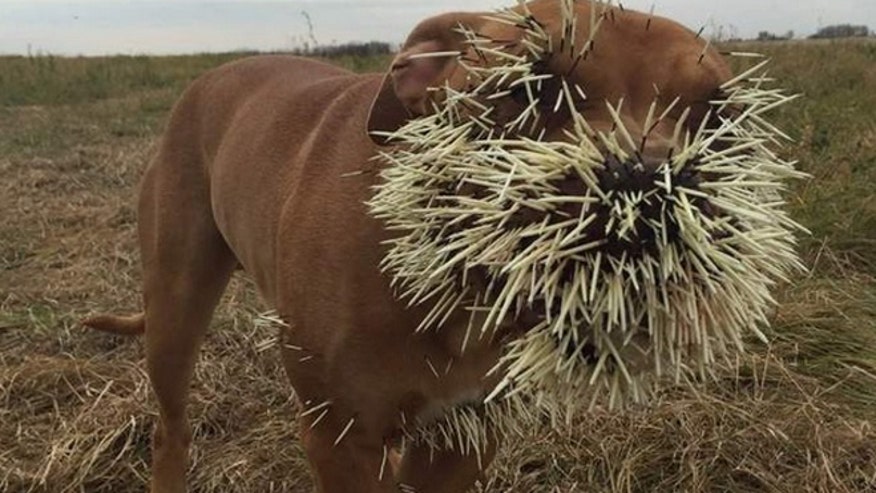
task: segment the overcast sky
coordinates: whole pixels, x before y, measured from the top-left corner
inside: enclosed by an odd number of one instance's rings
[[[415,23],[431,14],[451,10],[487,10],[514,4],[515,0],[308,0],[271,1],[255,0],[0,0],[0,54],[48,53],[62,55],[133,54],[162,54],[249,49],[280,50],[298,47],[307,39],[308,27],[302,12],[306,11],[312,19],[316,40],[322,44],[375,40],[400,43]],[[793,29],[798,36],[812,34],[821,26],[840,23],[864,24],[876,30],[876,0],[624,0],[625,7],[648,11],[653,3],[657,14],[673,18],[694,29],[707,25],[707,32],[719,29],[745,37],[754,37],[761,29],[781,34]]]

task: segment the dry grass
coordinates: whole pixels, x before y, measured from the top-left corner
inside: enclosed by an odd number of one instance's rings
[[[779,115],[797,141],[787,149],[815,179],[797,185],[791,197],[792,212],[814,232],[800,246],[811,272],[781,289],[771,346],[755,346],[753,355],[699,390],[669,389],[654,409],[584,414],[566,431],[535,430],[505,447],[484,490],[489,492],[574,491],[649,492],[657,491],[858,492],[876,489],[876,213],[876,45],[819,43],[764,46],[776,59],[775,73],[807,98]],[[140,342],[84,331],[76,320],[95,311],[133,311],[139,308],[139,269],[134,238],[136,182],[151,153],[166,111],[184,83],[204,67],[228,58],[135,61],[114,84],[113,63],[100,61],[106,92],[75,90],[69,101],[35,88],[33,94],[6,95],[0,111],[0,444],[0,490],[12,492],[142,492],[148,473],[148,446],[155,410],[144,373]],[[192,487],[197,492],[309,491],[310,480],[293,422],[297,406],[274,351],[264,349],[271,331],[253,328],[252,315],[263,309],[247,278],[235,278],[216,317],[193,384],[191,412],[195,429]],[[60,74],[88,72],[88,61],[55,59],[51,68]],[[0,60],[0,72],[39,82],[39,76],[24,69],[5,70],[10,60]],[[130,72],[152,70],[154,84],[138,84]],[[4,79],[7,91],[28,85]]]

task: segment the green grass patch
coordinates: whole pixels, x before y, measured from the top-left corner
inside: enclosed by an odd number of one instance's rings
[[[801,98],[777,112],[775,122],[795,140],[784,148],[784,156],[799,161],[799,168],[812,175],[811,179],[793,184],[793,192],[789,198],[791,213],[812,232],[812,236],[800,236],[805,253],[812,256],[825,247],[846,258],[871,275],[876,275],[876,42],[836,41],[813,43],[802,42],[733,46],[737,48],[761,52],[772,58],[771,75],[791,93],[800,94]]]

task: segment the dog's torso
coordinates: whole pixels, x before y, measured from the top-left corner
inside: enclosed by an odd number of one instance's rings
[[[183,97],[170,126],[185,124],[199,129],[191,145],[200,145],[216,225],[244,270],[254,277],[261,292],[289,324],[283,336],[286,366],[303,403],[333,401],[333,409],[384,408],[375,423],[359,423],[363,427],[392,428],[420,414],[430,415],[443,406],[478,396],[486,386],[483,377],[499,356],[493,345],[472,343],[463,356],[460,348],[467,317],[460,316],[438,332],[414,333],[425,312],[420,308],[409,308],[393,296],[388,277],[378,269],[384,252],[382,241],[389,237],[378,221],[367,214],[367,204],[377,179],[376,148],[365,128],[370,105],[382,82],[382,75],[358,75],[311,60],[280,56],[251,58],[213,71],[194,84],[197,97]]]
[[[376,228],[363,214],[354,221],[349,214],[339,217],[338,209],[350,206],[362,210],[367,187],[360,179],[342,179],[341,175],[364,168],[373,149],[359,122],[367,111],[368,94],[380,80],[375,77],[357,76],[338,68],[316,62],[288,57],[271,56],[248,59],[216,69],[195,84],[202,87],[195,103],[200,107],[196,117],[203,136],[203,150],[213,212],[218,227],[244,269],[255,277],[262,294],[274,305],[278,302],[278,288],[291,274],[276,275],[278,256],[290,246],[277,238],[280,234],[297,236],[298,231],[309,238],[304,247],[314,246],[330,234],[336,224],[353,234],[352,228]]]

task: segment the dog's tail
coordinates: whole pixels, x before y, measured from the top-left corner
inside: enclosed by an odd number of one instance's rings
[[[145,331],[145,314],[141,313],[135,315],[125,316],[99,315],[83,320],[82,324],[94,329],[119,335],[130,336],[135,336],[142,335]]]

